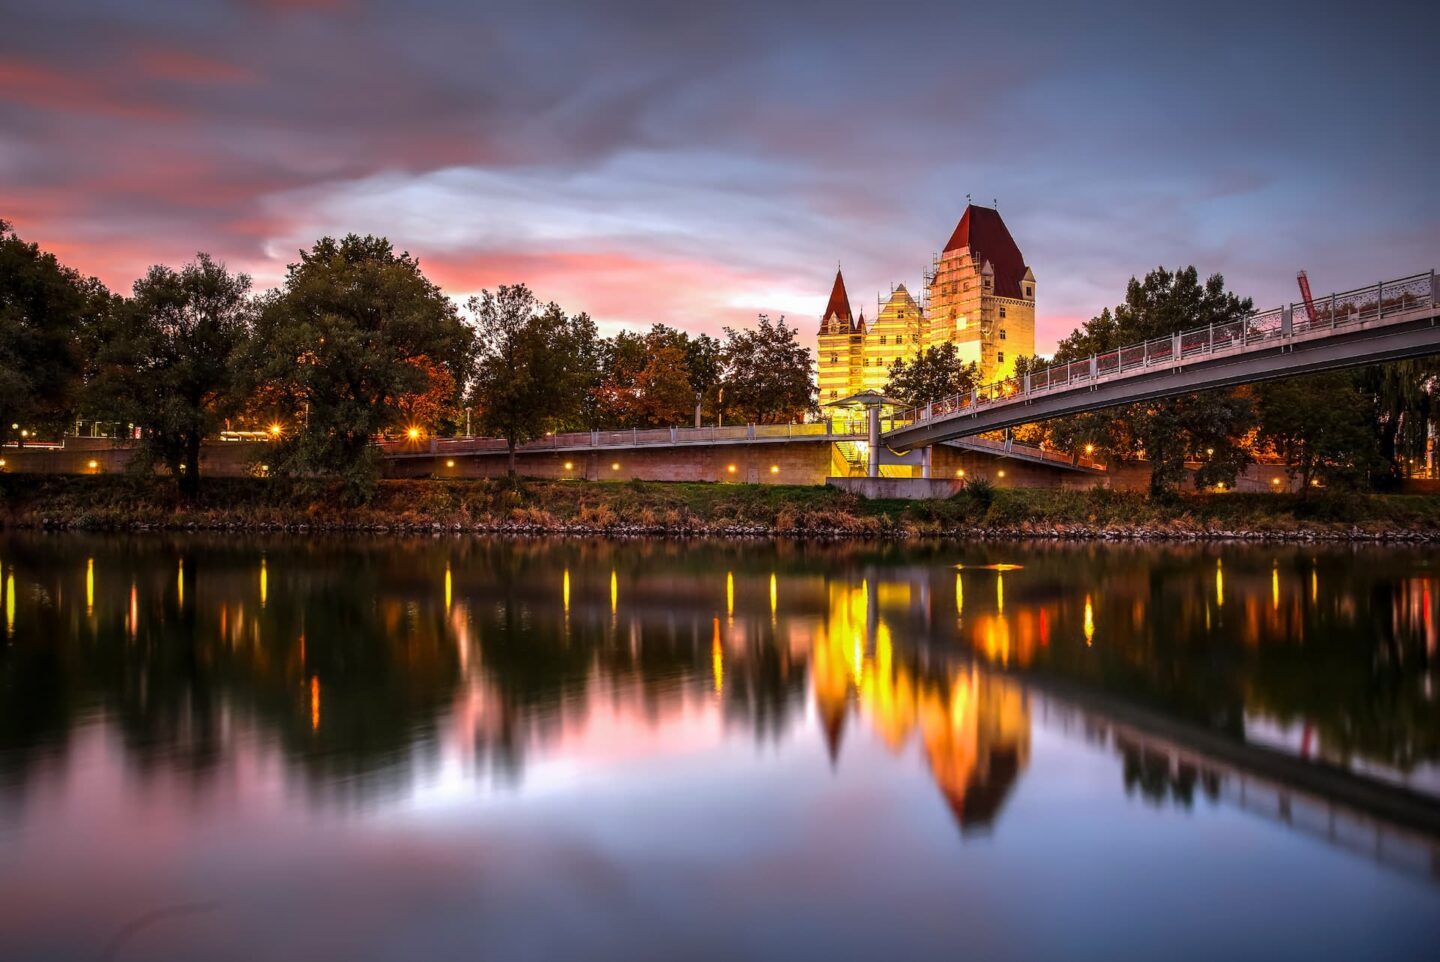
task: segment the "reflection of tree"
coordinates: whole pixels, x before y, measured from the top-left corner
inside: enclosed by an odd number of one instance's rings
[[[209,781],[235,761],[239,730],[259,732],[319,794],[364,798],[408,783],[452,735],[482,764],[509,778],[520,778],[528,757],[609,710],[659,726],[700,704],[719,708],[728,727],[777,743],[803,716],[807,687],[837,765],[848,726],[866,725],[897,753],[915,745],[964,829],[990,824],[1028,763],[1030,715],[1023,691],[994,670],[956,672],[943,651],[971,649],[982,664],[1054,674],[1238,736],[1253,717],[1308,727],[1316,750],[1328,758],[1376,760],[1403,770],[1440,757],[1440,708],[1425,692],[1436,680],[1432,578],[1415,575],[1401,552],[1322,555],[1299,549],[1235,552],[1203,547],[1146,549],[966,547],[964,571],[953,569],[958,550],[941,546],[686,544],[676,542],[421,540],[366,542],[201,538],[138,540],[76,537],[53,541],[24,537],[0,539],[0,565],[17,576],[18,633],[0,652],[0,773],[21,781],[97,709],[114,719],[133,765],[178,768]],[[1192,788],[1127,755],[1127,780],[1139,789],[1187,799]],[[86,558],[94,559],[94,585],[85,584]]]

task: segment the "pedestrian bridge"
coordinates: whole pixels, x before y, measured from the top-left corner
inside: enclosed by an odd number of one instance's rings
[[[987,385],[895,415],[898,426],[880,434],[884,445],[899,451],[1095,410],[1205,390],[1440,353],[1440,289],[1433,271],[1265,311],[1235,322],[1185,331]]]

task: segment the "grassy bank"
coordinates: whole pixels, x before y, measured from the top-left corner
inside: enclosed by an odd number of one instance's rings
[[[435,530],[630,534],[912,537],[916,536],[1116,538],[1278,537],[1440,539],[1440,496],[1223,494],[1151,499],[1142,494],[1014,489],[960,495],[943,501],[868,501],[830,488],[639,482],[599,483],[539,481],[382,481],[372,502],[360,507],[344,506],[336,490],[261,479],[210,479],[197,503],[183,504],[166,481],[148,478],[31,476],[0,474],[0,522],[4,527],[97,530],[200,529],[411,531]]]

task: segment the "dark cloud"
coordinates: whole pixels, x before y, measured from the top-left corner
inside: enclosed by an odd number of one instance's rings
[[[620,278],[638,277],[637,264],[694,267],[697,283],[749,285],[700,295],[694,325],[713,329],[743,308],[819,309],[833,261],[843,258],[855,292],[916,279],[972,194],[996,199],[1040,278],[1041,310],[1053,330],[1118,298],[1127,277],[1162,262],[1219,270],[1261,302],[1287,296],[1296,266],[1335,287],[1434,264],[1440,199],[1427,168],[1440,136],[1428,119],[1430,43],[1440,19],[1431,9],[1310,5],[1301,16],[1259,5],[1068,4],[974,7],[943,3],[475,3],[458,0],[221,0],[0,3],[0,215],[122,288],[152,260],[178,261],[202,247],[272,278],[305,237],[355,224],[455,264],[454,283],[472,286],[495,273],[484,264],[534,265],[575,300],[613,308]],[[625,319],[646,320],[642,291]],[[446,173],[475,174],[457,192]],[[365,194],[383,183],[384,211]]]

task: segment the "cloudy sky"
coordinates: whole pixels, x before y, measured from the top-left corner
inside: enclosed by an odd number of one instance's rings
[[[972,197],[997,204],[1038,278],[1041,348],[1122,294],[1126,279],[1155,265],[1195,264],[1265,305],[1294,297],[1294,271],[1306,267],[1318,293],[1440,266],[1440,141],[1434,63],[1440,4],[1204,4],[801,2],[384,0],[0,0],[0,217],[80,269],[124,291],[151,262],[179,263],[203,249],[273,285],[299,249],[325,233],[376,232],[418,255],[428,273],[454,295],[517,280],[610,328],[658,322],[710,333],[768,311],[813,326],[841,261],[858,310],[895,281],[913,286]]]

